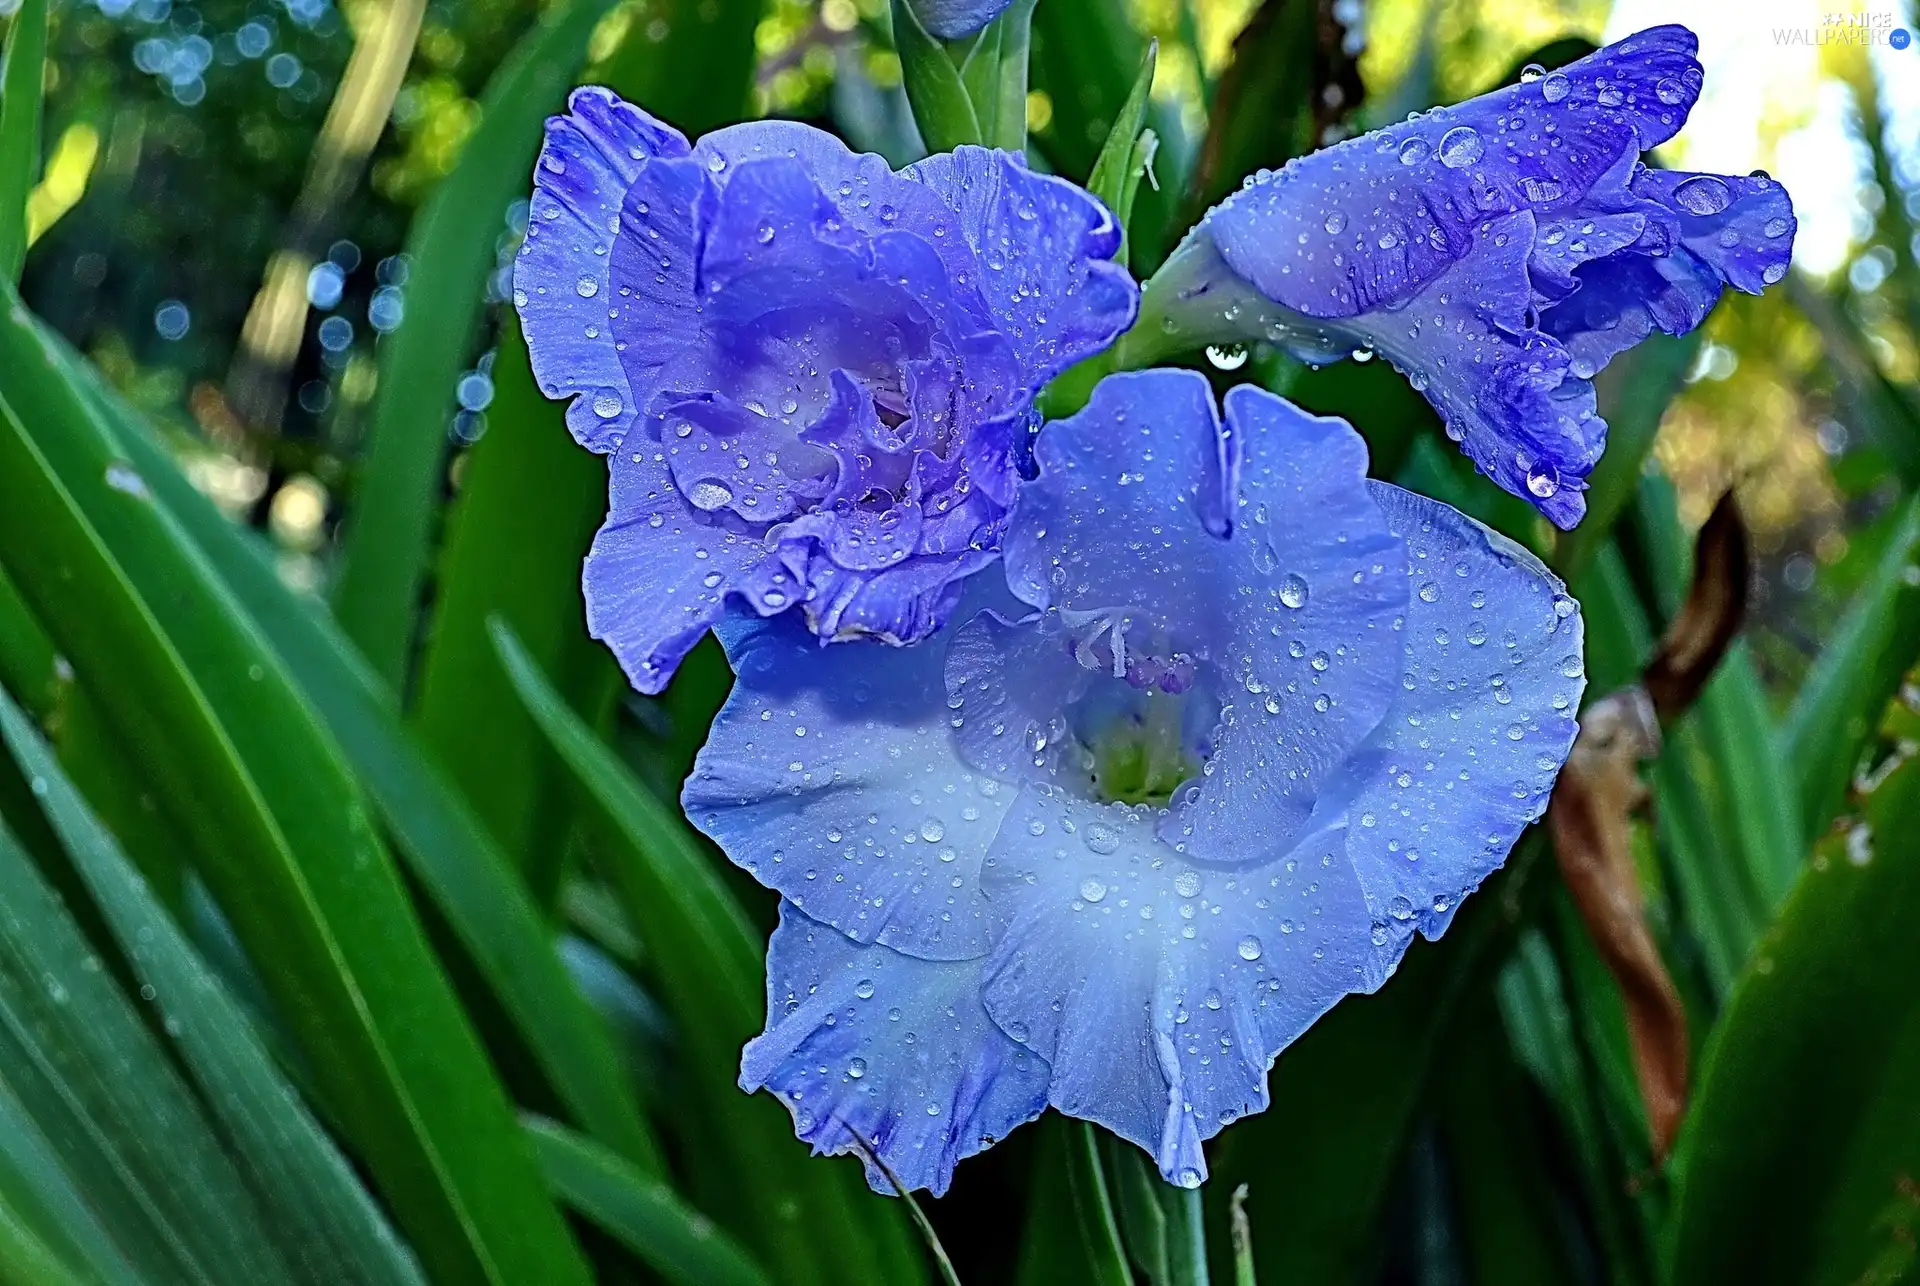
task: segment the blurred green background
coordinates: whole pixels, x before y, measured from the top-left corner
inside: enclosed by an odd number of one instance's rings
[[[604,473],[535,388],[507,295],[541,124],[574,83],[604,82],[690,133],[761,114],[801,118],[902,165],[922,155],[881,0],[10,0],[0,125],[0,409],[0,1283],[909,1283],[1300,1286],[1855,1284],[1920,1281],[1920,689],[1904,681],[1920,652],[1920,52],[1885,39],[1909,15],[1890,4],[1835,20],[1813,0],[1038,0],[1027,111],[1032,163],[1084,181],[1156,39],[1149,125],[1159,146],[1128,225],[1134,272],[1144,278],[1191,221],[1253,170],[1668,20],[1700,30],[1708,91],[1663,164],[1781,177],[1801,217],[1794,274],[1764,298],[1729,297],[1698,334],[1626,353],[1597,382],[1613,434],[1583,527],[1561,536],[1469,470],[1421,398],[1381,362],[1309,370],[1273,352],[1194,354],[1221,385],[1253,378],[1366,433],[1377,473],[1451,501],[1541,552],[1585,606],[1591,681],[1583,737],[1550,813],[1438,944],[1419,944],[1380,994],[1346,1000],[1276,1064],[1272,1108],[1218,1138],[1205,1191],[1176,1195],[1133,1152],[1053,1115],[965,1163],[920,1230],[905,1203],[868,1193],[854,1160],[810,1160],[776,1103],[733,1088],[739,1046],[762,1022],[762,952],[776,904],[683,824],[673,800],[729,675],[709,642],[661,699],[636,697],[582,626],[578,564],[604,509]]]

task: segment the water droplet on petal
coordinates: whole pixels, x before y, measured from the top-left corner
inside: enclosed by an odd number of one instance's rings
[[[703,480],[693,484],[686,492],[687,498],[696,508],[710,512],[725,507],[733,500],[733,493],[726,485],[712,480]]]
[[[1299,609],[1304,607],[1309,599],[1309,589],[1307,581],[1297,573],[1289,573],[1282,581],[1279,592],[1280,601],[1290,609]]]
[[[1096,854],[1110,854],[1117,850],[1120,845],[1120,836],[1113,828],[1096,822],[1086,829],[1083,840],[1087,847]],[[1094,901],[1099,899],[1089,897],[1088,901]]]
[[[1549,103],[1561,102],[1567,98],[1571,90],[1571,82],[1563,73],[1555,72],[1545,76],[1541,86],[1542,96]]]
[[[1698,175],[1678,185],[1674,192],[1674,200],[1691,213],[1702,216],[1711,216],[1724,211],[1731,202],[1731,194],[1726,184],[1714,175]]]
[[[1104,899],[1109,890],[1107,885],[1097,878],[1090,876],[1083,880],[1079,887],[1080,896],[1088,903],[1097,903]]]
[[[1237,947],[1238,953],[1242,959],[1250,962],[1258,960],[1262,954],[1262,945],[1258,937],[1251,935],[1247,935],[1240,940]]]
[[[608,420],[618,417],[624,409],[624,400],[615,389],[605,388],[595,394],[592,403],[593,413],[600,418]]]
[[[576,291],[583,298],[593,298],[598,292],[598,283],[593,277],[583,275],[576,281]]]
[[[856,985],[854,994],[861,999],[870,999],[875,993],[875,985],[871,979],[861,979]]]
[[[1347,220],[1343,212],[1336,210],[1327,215],[1324,224],[1326,231],[1331,234],[1337,234],[1345,228]]]
[[[1484,153],[1484,145],[1477,131],[1468,126],[1459,126],[1447,132],[1442,138],[1438,152],[1440,159],[1448,168],[1459,169],[1473,164],[1480,160]]]
[[[847,1076],[852,1079],[860,1079],[866,1074],[867,1065],[864,1059],[855,1056],[849,1062],[847,1069]]]
[[[1529,469],[1526,478],[1526,484],[1530,493],[1537,498],[1544,499],[1553,497],[1560,488],[1560,480],[1558,472],[1552,465],[1541,463]]]

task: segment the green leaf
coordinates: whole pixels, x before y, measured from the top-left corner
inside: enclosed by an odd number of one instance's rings
[[[0,684],[20,695],[20,699],[37,715],[44,715],[53,705],[60,685],[57,676],[57,653],[52,642],[4,570],[0,568]]]
[[[34,789],[45,815],[62,840],[68,856],[163,1021],[164,1030],[181,1053],[211,1112],[217,1116],[260,1201],[276,1243],[304,1281],[331,1282],[345,1268],[357,1282],[420,1283],[418,1271],[336,1148],[301,1105],[235,1002],[196,954],[64,775],[19,708],[0,692],[0,736]]]
[[[1434,1098],[1459,1213],[1463,1251],[1474,1286],[1521,1286],[1578,1281],[1562,1229],[1566,1218],[1551,1165],[1549,1122],[1542,1120],[1525,1074],[1516,1061],[1490,987],[1482,987],[1466,1001],[1437,1062]]]
[[[481,99],[481,116],[451,173],[436,188],[408,234],[411,262],[405,322],[384,341],[377,390],[368,426],[366,453],[343,538],[333,601],[342,626],[386,684],[399,691],[406,672],[441,483],[447,418],[459,372],[470,355],[486,280],[509,203],[529,189],[544,117],[557,109],[585,53],[587,41],[611,0],[574,0],[547,13],[495,73]]]
[[[1057,172],[1070,177],[1091,174],[1099,152],[1132,93],[1148,41],[1131,24],[1126,6],[1103,0],[1046,0],[1034,12],[1031,78],[1035,88],[1047,95],[1052,105],[1052,123],[1035,137],[1034,144]],[[1188,145],[1176,114],[1161,105],[1151,105],[1147,117],[1162,146],[1158,187],[1142,193],[1128,223],[1130,255],[1142,280],[1159,264],[1171,239],[1182,229],[1173,226],[1175,194],[1184,188]]]
[[[131,415],[70,363],[69,374],[85,386],[123,453],[270,642],[368,787],[411,870],[466,948],[568,1111],[601,1141],[648,1170],[659,1170],[658,1148],[635,1101],[625,1067],[607,1031],[558,957],[551,928],[487,831],[430,753],[401,728],[390,696],[330,620],[293,596],[258,549],[186,480]]]
[[[546,400],[535,383],[518,325],[507,317],[494,364],[495,394],[487,433],[467,456],[460,494],[450,509],[431,630],[423,656],[413,722],[542,903],[550,904],[558,884],[566,824],[566,776],[501,670],[485,621],[494,613],[508,621],[544,670],[556,675],[570,704],[596,725],[621,685],[618,669],[607,650],[586,635],[579,569],[606,505],[607,470],[604,459],[579,447],[566,430],[563,405]]]
[[[530,1117],[524,1125],[554,1195],[620,1242],[666,1280],[690,1286],[771,1286],[771,1279],[711,1221],[686,1206],[670,1187],[641,1173],[615,1155],[553,1122]]]
[[[1088,190],[1107,205],[1123,229],[1123,242],[1115,260],[1125,265],[1128,255],[1125,233],[1132,213],[1133,199],[1145,166],[1151,161],[1152,147],[1143,157],[1138,150],[1150,102],[1150,92],[1158,57],[1158,42],[1149,40],[1132,86],[1094,162],[1087,184]]]
[[[566,776],[502,673],[485,623],[495,613],[510,623],[542,671],[553,675],[570,704],[597,727],[623,683],[611,655],[585,632],[579,569],[606,504],[607,473],[603,459],[577,446],[566,429],[564,404],[548,400],[536,385],[516,316],[503,309],[487,434],[468,451],[437,569],[433,614],[412,713],[418,727],[544,905],[550,905],[560,877],[566,825]],[[752,78],[760,0],[657,0],[634,14],[626,36],[594,76],[691,135],[736,119],[746,109]]]
[[[502,663],[528,709],[578,781],[608,877],[648,950],[654,984],[678,1023],[686,1087],[701,1111],[681,1123],[692,1131],[692,1143],[722,1159],[733,1200],[717,1212],[792,1283],[909,1282],[924,1280],[923,1266],[896,1211],[865,1192],[851,1166],[806,1161],[782,1111],[768,1095],[745,1096],[732,1084],[740,1046],[759,1031],[763,1015],[761,946],[746,917],[679,816],[645,789],[562,701],[503,622],[493,624]]]
[[[82,1280],[30,1228],[16,1218],[14,1212],[0,1201],[0,1279],[9,1282],[32,1283],[36,1286],[82,1286]]]
[[[259,1209],[183,1081],[9,831],[0,825],[0,1044],[0,1084],[34,1122],[115,1245],[151,1280],[283,1282],[291,1279],[287,1263],[262,1234]]]
[[[764,0],[650,0],[643,10],[635,9],[625,37],[591,77],[692,136],[741,119],[747,114],[758,52],[753,37],[766,7]]]
[[[1016,0],[993,24],[1002,31],[998,78],[990,91],[994,99],[993,124],[986,132],[987,144],[1024,157],[1027,147],[1027,104],[1031,47],[1031,26],[1036,0]]]
[[[1132,1274],[1128,1266],[1129,1256],[1119,1228],[1116,1209],[1101,1152],[1096,1127],[1082,1120],[1063,1120],[1059,1135],[1064,1145],[1066,1179],[1073,1219],[1079,1235],[1079,1246],[1092,1281],[1098,1286],[1131,1286]]]
[[[985,138],[976,109],[959,71],[943,45],[927,32],[907,0],[890,0],[895,47],[900,60],[905,91],[920,133],[930,152],[945,152],[966,144],[981,144]]]
[[[1279,1057],[1269,1075],[1269,1108],[1226,1129],[1208,1151],[1213,1175],[1208,1186],[1223,1199],[1209,1210],[1216,1243],[1227,1245],[1224,1196],[1246,1182],[1262,1210],[1253,1254],[1263,1283],[1354,1282],[1372,1261],[1378,1244],[1378,1222],[1408,1136],[1423,1099],[1434,1055],[1462,996],[1485,981],[1510,942],[1514,923],[1542,881],[1530,871],[1544,845],[1530,835],[1522,839],[1506,867],[1465,902],[1444,939],[1414,944],[1392,978],[1372,996],[1351,996],[1336,1006]]]
[[[10,479],[8,504],[0,507],[0,560],[153,778],[153,785],[195,847],[195,859],[313,1067],[328,1108],[371,1171],[429,1269],[464,1280],[585,1280],[585,1267],[541,1186],[502,1091],[436,963],[362,797],[339,752],[256,627],[136,470],[128,466],[16,299],[0,310],[0,366],[8,371],[7,413],[0,416],[0,472]]]
[[[27,200],[40,171],[40,140],[47,42],[48,0],[22,0],[9,25],[0,72],[0,271],[8,282],[18,282],[27,246]]]
[[[1907,759],[1867,795],[1857,820],[1820,843],[1778,919],[1738,983],[1708,1047],[1674,1164],[1677,1180],[1669,1249],[1672,1285],[1817,1286],[1908,1280],[1920,1210],[1913,1185],[1920,1163],[1920,1001],[1920,849],[1920,764]]]
[[[1876,566],[1825,643],[1795,697],[1780,732],[1780,757],[1796,769],[1803,841],[1820,834],[1840,807],[1877,717],[1898,686],[1902,674],[1920,654],[1920,530],[1920,497],[1910,499]]]

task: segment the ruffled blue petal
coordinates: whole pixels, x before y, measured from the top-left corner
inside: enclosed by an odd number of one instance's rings
[[[1771,179],[1649,172],[1639,155],[1678,130],[1701,89],[1695,39],[1682,27],[1661,27],[1639,33],[1562,69],[1301,158],[1277,173],[1263,173],[1207,215],[1150,285],[1138,348],[1153,351],[1156,324],[1183,343],[1270,339],[1317,363],[1360,349],[1379,351],[1423,391],[1481,470],[1567,529],[1583,516],[1585,480],[1604,449],[1606,424],[1595,415],[1590,378],[1611,357],[1657,329],[1679,334],[1699,324],[1727,286],[1755,293],[1785,276],[1795,223],[1785,192]]]
[[[1398,701],[1349,765],[1351,797],[1345,851],[1357,872],[1376,926],[1376,983],[1389,974],[1415,929],[1437,938],[1464,897],[1501,865],[1526,825],[1540,816],[1576,733],[1575,713],[1585,684],[1581,616],[1560,582],[1529,553],[1445,505],[1383,483],[1373,483],[1374,498],[1409,550],[1404,664]]]
[[[945,635],[913,648],[868,644],[827,648],[790,616],[730,624],[721,635],[737,679],[685,786],[682,801],[687,817],[742,867],[804,911],[858,942],[875,942],[926,959],[965,959],[988,949],[986,912],[978,889],[978,868],[1015,792],[962,761],[952,746],[943,677]]]
[[[929,33],[943,40],[956,40],[972,34],[990,23],[1011,6],[1012,0],[909,0],[914,13]]]
[[[634,433],[611,462],[609,518],[596,535],[583,570],[583,588],[590,634],[608,644],[637,691],[653,695],[663,691],[680,661],[723,614],[727,591],[766,564],[767,554],[759,542],[714,525],[691,509],[673,483],[657,445]]]
[[[1624,154],[1637,155],[1670,137],[1684,122],[1701,87],[1696,38],[1682,26],[1646,30],[1539,79],[1506,87],[1303,157],[1235,194],[1208,215],[1205,224],[1229,265],[1270,299],[1310,318],[1352,317],[1405,299],[1452,267],[1467,251],[1479,222],[1518,210],[1553,211],[1575,205]]]
[[[860,945],[784,905],[768,958],[768,1028],[744,1049],[740,1084],[749,1092],[765,1086],[790,1108],[797,1132],[819,1155],[857,1151],[855,1133],[884,1160],[906,1187],[944,1194],[957,1161],[982,1150],[1041,1113],[1046,1103],[1048,1068],[1033,1052],[1008,1039],[989,1018],[980,999],[981,961],[935,962],[915,959],[878,946]],[[882,1171],[868,1163],[868,1182],[877,1192],[893,1192]]]
[[[689,153],[685,137],[603,89],[585,86],[570,95],[568,115],[551,117],[535,174],[527,234],[515,266],[515,296],[537,381],[549,397],[573,396],[567,417],[570,431],[583,446],[601,453],[611,452],[628,429],[639,407],[610,341],[612,314],[621,306],[612,282],[612,254],[624,199],[642,171],[656,158],[669,160]]]
[[[1369,912],[1335,829],[1313,829],[1287,856],[1258,865],[1225,869],[1189,862],[1158,837],[1152,810],[1093,803],[1041,787],[1027,787],[1004,823],[983,876],[990,903],[1006,922],[986,963],[984,1000],[1001,1029],[1045,1059],[1052,1069],[1048,1101],[1063,1112],[1097,1122],[1149,1151],[1168,1181],[1196,1187],[1207,1175],[1201,1144],[1233,1120],[1267,1106],[1266,1075],[1274,1056],[1342,996],[1364,986],[1371,951]]]
[[[1004,152],[965,146],[912,165],[903,173],[932,187],[956,211],[982,268],[982,289],[1036,387],[1082,359],[1103,350],[1132,323],[1138,300],[1138,290],[1127,271],[1111,261],[1120,243],[1120,229],[1103,204],[1069,182],[1030,171],[1019,158]]]
[[[1206,689],[1222,712],[1197,789],[1181,792],[1166,832],[1198,857],[1248,862],[1284,849],[1312,810],[1316,791],[1381,717],[1392,698],[1393,619],[1404,606],[1404,552],[1365,489],[1365,444],[1344,422],[1307,416],[1270,394],[1244,385],[1229,394],[1226,427],[1219,423],[1205,378],[1193,372],[1159,370],[1108,377],[1079,415],[1047,425],[1035,447],[1040,476],[1024,490],[1006,540],[1007,581],[1019,597],[1050,612],[1083,667],[1166,693]],[[1014,683],[1027,667],[1004,671]]]

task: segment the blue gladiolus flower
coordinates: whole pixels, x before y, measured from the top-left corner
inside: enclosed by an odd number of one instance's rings
[[[1143,324],[1128,341],[1138,365],[1157,347],[1252,338],[1278,341],[1317,363],[1363,348],[1385,355],[1423,391],[1480,469],[1567,529],[1583,515],[1585,479],[1605,448],[1590,379],[1611,357],[1658,330],[1679,335],[1700,324],[1727,285],[1752,294],[1785,277],[1796,225],[1787,192],[1765,175],[1738,177],[1650,170],[1639,157],[1680,130],[1702,86],[1695,36],[1681,26],[1645,30],[1569,66],[1300,158],[1277,173],[1263,172],[1207,215],[1148,288]]]
[[[1108,344],[1132,320],[1138,292],[1112,257],[1120,232],[1103,206],[1066,182],[1032,173],[1009,154],[969,147],[895,173],[877,156],[853,154],[829,134],[774,120],[721,129],[695,144],[603,89],[585,88],[549,124],[514,289],[537,378],[550,397],[572,396],[567,422],[580,444],[610,457],[612,501],[584,572],[591,629],[610,644],[640,691],[659,692],[682,657],[735,598],[765,616],[797,607],[821,641],[866,636],[907,643],[935,632],[956,603],[961,581],[995,558],[1034,418],[1031,396],[1050,376]]]
[[[1043,428],[1005,539],[1004,567],[973,578],[949,623],[919,647],[819,647],[797,620],[735,613],[719,629],[738,679],[683,792],[687,816],[784,901],[769,958],[769,1027],[745,1050],[742,1086],[774,1091],[817,1151],[841,1152],[863,1137],[912,1186],[944,1191],[955,1165],[1051,1105],[1105,1125],[1149,1151],[1168,1180],[1193,1186],[1206,1175],[1201,1143],[1230,1121],[1263,1108],[1271,1060],[1341,996],[1379,986],[1417,931],[1435,937],[1541,810],[1571,744],[1583,678],[1581,617],[1557,580],[1526,552],[1448,507],[1367,478],[1364,442],[1344,421],[1314,418],[1251,386],[1228,394],[1223,424],[1201,375],[1162,369],[1108,377],[1082,413]]]

